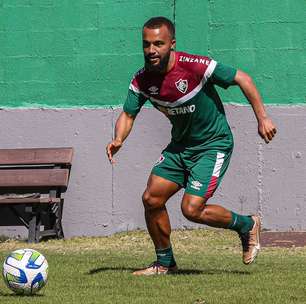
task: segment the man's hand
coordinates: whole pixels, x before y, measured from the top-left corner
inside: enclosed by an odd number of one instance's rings
[[[107,145],[106,149],[106,153],[109,160],[113,165],[115,163],[115,159],[114,161],[113,157],[118,151],[122,146],[122,142],[119,140],[117,140],[115,139]]]
[[[239,86],[241,90],[252,106],[254,112],[258,122],[258,132],[260,136],[264,139],[266,143],[270,142],[276,133],[276,128],[271,119],[268,118],[260,95],[252,79],[249,75],[242,71],[238,70],[235,76],[235,83]]]
[[[277,131],[276,128],[271,119],[267,118],[263,118],[258,121],[258,132],[259,134],[265,141],[267,143],[272,140]]]
[[[113,157],[118,151],[121,148],[124,141],[129,134],[132,128],[135,117],[135,116],[132,115],[123,111],[122,111],[118,118],[116,122],[115,129],[115,139],[107,145],[106,149],[106,153],[109,160],[112,164],[115,163]]]

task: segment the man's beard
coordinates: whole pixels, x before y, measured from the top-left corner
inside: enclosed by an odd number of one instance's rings
[[[146,56],[144,57],[145,61],[145,66],[146,70],[153,72],[165,72],[167,68],[169,62],[171,51],[168,52],[163,58],[157,57],[161,60],[160,61],[158,65],[152,65],[150,61],[149,57]]]

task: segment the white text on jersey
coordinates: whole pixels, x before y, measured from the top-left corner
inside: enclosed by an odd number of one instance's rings
[[[190,106],[186,106],[174,108],[167,108],[167,114],[170,115],[176,115],[192,113],[194,112],[196,108],[195,105],[188,105]]]
[[[182,62],[199,63],[203,64],[208,66],[210,62],[210,60],[206,60],[201,58],[195,58],[183,56],[180,56],[179,61]]]

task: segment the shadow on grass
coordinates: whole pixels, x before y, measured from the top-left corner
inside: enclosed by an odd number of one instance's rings
[[[247,275],[251,275],[252,273],[253,272],[236,270],[218,269],[207,269],[203,270],[199,269],[179,269],[178,272],[171,274],[172,275],[215,275],[230,274]],[[125,272],[133,272],[138,269],[126,267],[102,267],[89,270],[87,274],[88,275],[93,275],[102,272],[108,271]]]
[[[37,298],[44,297],[44,295],[42,294],[38,294],[28,295],[18,294],[7,292],[0,291],[0,297],[4,297],[19,298],[30,298],[34,297]]]

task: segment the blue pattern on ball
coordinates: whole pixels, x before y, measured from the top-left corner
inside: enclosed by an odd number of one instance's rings
[[[18,279],[19,283],[24,284],[28,282],[26,275],[24,271],[20,269],[17,269],[20,271],[20,275]]]
[[[38,273],[34,279],[33,280],[31,284],[31,289],[37,282],[41,288],[44,284],[44,279],[41,273]]]

